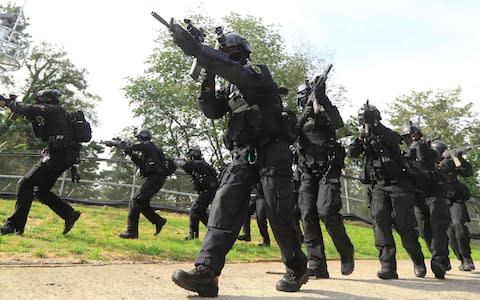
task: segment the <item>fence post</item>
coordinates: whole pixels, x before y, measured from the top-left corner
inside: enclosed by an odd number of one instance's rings
[[[349,198],[348,187],[348,183],[347,178],[344,177],[344,187],[345,191],[346,207],[346,211],[349,215],[350,213],[350,207]]]
[[[63,195],[64,187],[65,184],[67,171],[64,171],[63,175],[61,180],[62,180],[60,185],[59,192],[59,196],[62,196]]]

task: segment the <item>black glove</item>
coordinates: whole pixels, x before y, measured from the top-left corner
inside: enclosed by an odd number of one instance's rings
[[[204,79],[202,83],[202,91],[206,92],[210,92],[215,90],[215,74],[207,71],[206,70]]]
[[[202,47],[202,44],[197,41],[191,34],[178,24],[171,22],[170,30],[172,36],[174,40],[174,43],[178,45],[186,55],[196,57],[199,55]]]
[[[81,178],[77,168],[74,164],[73,167],[72,165],[70,169],[71,175],[71,181],[74,182],[80,183],[79,182]]]

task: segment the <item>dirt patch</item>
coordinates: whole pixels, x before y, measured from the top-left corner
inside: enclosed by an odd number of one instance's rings
[[[258,299],[262,298],[281,299],[300,298],[305,299],[478,299],[480,291],[480,272],[459,272],[456,265],[447,275],[445,280],[435,279],[429,269],[426,278],[416,278],[413,273],[413,267],[411,261],[398,261],[399,280],[386,281],[376,278],[376,272],[379,266],[378,261],[364,260],[357,260],[355,271],[349,276],[341,275],[339,261],[329,261],[330,279],[310,280],[298,293],[284,293],[276,291],[274,287],[285,267],[279,262],[245,263],[227,263],[219,281],[220,290],[218,299]],[[161,262],[153,264],[116,262],[103,263],[99,262],[87,264],[73,261],[63,261],[21,260],[11,261],[0,260],[0,282],[1,298],[11,299],[186,299],[197,294],[178,288],[171,280],[171,274],[177,269],[191,270],[193,263],[179,263]]]

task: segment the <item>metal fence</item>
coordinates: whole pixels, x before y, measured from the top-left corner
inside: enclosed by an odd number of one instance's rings
[[[135,173],[135,169],[131,161],[96,158],[83,158],[79,168],[82,178],[79,183],[72,183],[67,171],[59,178],[53,189],[62,197],[78,203],[98,205],[127,206],[130,199],[141,186],[142,179]],[[196,198],[196,194],[190,181],[190,177],[181,172],[177,172],[166,181],[163,189],[155,196],[151,203],[153,207],[178,212],[187,212],[192,202]],[[31,167],[41,157],[37,154],[16,152],[0,152],[0,195],[9,196],[15,196],[17,182]],[[370,222],[371,218],[366,200],[366,187],[355,178],[347,176],[342,176],[342,193],[343,207],[341,213],[347,218]],[[473,236],[480,237],[480,198],[474,197],[466,203],[471,220],[468,225]],[[123,170],[123,174],[118,174]]]

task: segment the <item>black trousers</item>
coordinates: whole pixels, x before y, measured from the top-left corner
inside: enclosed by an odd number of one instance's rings
[[[323,183],[318,176],[313,176],[307,172],[303,172],[299,192],[299,198],[298,202],[300,210],[303,227],[304,241],[307,251],[309,268],[327,270],[324,241],[320,225],[320,220],[325,224],[327,231],[331,237],[338,252],[343,259],[353,255],[353,246],[346,232],[343,221],[342,216],[339,212],[342,207],[342,202],[340,194],[340,183]]]
[[[199,223],[202,222],[206,227],[208,222],[208,215],[207,211],[208,207],[213,200],[216,190],[204,190],[198,192],[198,197],[193,203],[190,209],[189,214],[189,229],[191,234],[198,236],[199,232]]]
[[[216,274],[220,275],[225,263],[225,257],[234,244],[247,215],[251,188],[260,179],[264,191],[266,206],[266,213],[273,232],[282,254],[282,258],[288,273],[293,273],[299,275],[305,274],[307,259],[301,248],[299,237],[299,229],[295,222],[293,214],[292,186],[291,179],[292,172],[291,167],[292,158],[288,143],[283,141],[277,141],[257,149],[257,161],[254,165],[244,161],[241,156],[234,155],[232,162],[228,165],[212,204],[209,217],[207,233],[203,241],[202,247],[195,261],[195,265],[206,265],[213,269]]]
[[[141,212],[152,224],[160,223],[163,219],[160,215],[156,213],[154,209],[150,206],[150,202],[152,198],[162,187],[166,180],[166,176],[157,174],[155,174],[146,178],[146,179],[142,185],[140,191],[137,192],[130,202],[129,208],[128,219],[127,231],[134,233],[138,233],[139,217]]]
[[[256,216],[256,220],[259,231],[264,243],[270,244],[270,237],[268,231],[268,226],[266,212],[266,206],[265,199],[262,197],[256,196],[249,201],[248,211],[247,218],[243,225],[243,230],[244,234],[250,236],[251,232],[251,227],[250,225],[251,217],[254,213]]]
[[[447,233],[448,235],[450,247],[451,247],[456,257],[462,262],[464,258],[471,258],[470,237],[470,233],[467,226],[464,224],[470,221],[465,203],[463,202],[452,202],[449,208],[451,220],[451,223]]]
[[[432,259],[446,265],[448,264],[448,240],[447,231],[449,227],[450,221],[449,222],[450,214],[448,204],[448,200],[443,196],[439,195],[426,197],[416,192],[415,197],[415,208],[414,208],[417,224],[417,229],[420,235],[425,241],[428,247],[432,257]]]
[[[49,158],[45,157],[34,165],[30,171],[18,182],[17,189],[17,199],[14,213],[7,220],[6,224],[14,227],[16,231],[23,231],[26,224],[28,215],[34,196],[35,195],[41,203],[45,204],[64,220],[71,216],[74,210],[69,204],[50,191],[56,182],[57,178],[75,162],[78,152],[74,151],[65,151],[65,152],[53,154]]]
[[[414,191],[413,186],[408,180],[400,180],[392,185],[376,184],[374,185],[371,192],[371,210],[375,240],[375,245],[379,252],[379,258],[383,268],[387,268],[392,270],[396,270],[396,247],[392,232],[392,227],[394,225],[401,238],[402,243],[415,265],[424,264],[424,257],[418,239],[418,235],[416,229],[416,223],[414,211]]]

